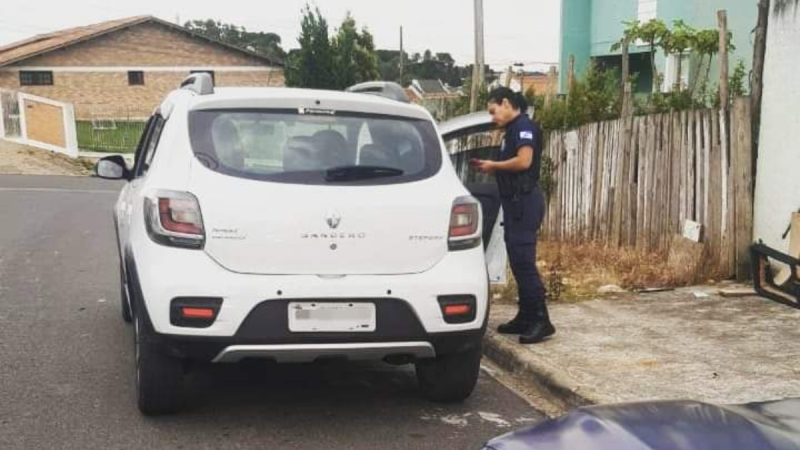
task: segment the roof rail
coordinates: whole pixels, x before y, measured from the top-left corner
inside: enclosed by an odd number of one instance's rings
[[[214,93],[214,85],[213,80],[210,74],[201,72],[189,75],[180,85],[180,88],[189,90],[199,95],[209,95]]]
[[[381,96],[394,100],[406,103],[410,103],[404,89],[398,84],[393,82],[377,81],[370,82],[365,82],[350,87],[346,89],[347,92],[369,94]]]

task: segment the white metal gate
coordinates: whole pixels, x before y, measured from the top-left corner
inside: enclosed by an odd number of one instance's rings
[[[28,94],[5,90],[0,90],[0,138],[68,155],[74,157],[78,157],[78,148],[73,106],[70,104]]]

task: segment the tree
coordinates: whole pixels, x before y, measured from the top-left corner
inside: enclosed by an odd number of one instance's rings
[[[380,75],[378,68],[378,58],[372,35],[364,28],[359,32],[354,18],[348,13],[334,36],[329,38],[327,21],[322,15],[318,8],[312,9],[307,4],[303,11],[300,36],[298,37],[299,49],[290,53],[287,63],[286,83],[290,86],[323,89],[332,89],[341,90],[360,82],[378,79]]]
[[[653,76],[653,92],[658,92],[661,79],[656,64],[656,50],[669,33],[667,26],[662,20],[652,19],[639,27],[639,34],[640,38],[649,44],[651,64]]]
[[[696,45],[697,31],[680,20],[673,21],[673,30],[666,33],[662,41],[662,46],[666,55],[674,54],[678,55],[677,60],[677,75],[674,90],[679,93],[682,88],[681,84],[682,62],[682,54]]]
[[[380,79],[387,81],[401,82],[400,78],[399,68],[400,52],[396,50],[376,50],[376,54],[379,74]],[[406,63],[408,62],[408,58],[406,54]],[[405,85],[407,84],[401,83],[401,84]]]
[[[435,58],[437,61],[441,62],[447,66],[450,67],[454,67],[455,65],[455,61],[451,55],[450,53],[436,53]]]
[[[334,71],[334,61],[331,44],[328,33],[328,24],[317,7],[313,10],[307,4],[303,10],[303,16],[301,24],[301,32],[298,38],[300,48],[297,52],[293,52],[287,60],[286,81],[287,86],[323,89],[335,89],[337,80]]]
[[[331,46],[334,57],[335,81],[337,89],[344,89],[357,83],[376,79],[380,77],[377,58],[372,35],[365,28],[359,33],[357,29],[355,19],[348,13],[332,42]]]
[[[246,28],[209,19],[203,20],[188,21],[184,24],[184,28],[199,35],[270,57],[285,58],[285,52],[281,46],[281,40],[280,36],[274,33],[256,32],[247,31]]]

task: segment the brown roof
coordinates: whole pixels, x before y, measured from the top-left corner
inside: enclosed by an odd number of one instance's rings
[[[420,101],[421,99],[414,90],[413,90],[409,88],[404,88],[406,95],[412,103],[416,103]]]
[[[0,67],[5,66],[98,37],[133,26],[149,22],[156,23],[217,45],[221,45],[235,51],[245,53],[250,56],[264,60],[273,65],[282,65],[281,61],[238,47],[223,43],[190,31],[183,27],[151,16],[136,16],[127,18],[109,21],[91,25],[67,29],[40,35],[4,46],[0,46]]]
[[[522,93],[526,93],[529,89],[533,88],[535,93],[538,95],[543,95],[547,93],[549,79],[548,75],[544,74],[537,74],[533,75],[522,75]],[[555,85],[553,89],[558,89]]]

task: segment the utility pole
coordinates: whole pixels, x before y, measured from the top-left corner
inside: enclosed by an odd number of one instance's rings
[[[400,50],[399,73],[399,82],[402,86],[403,83],[404,67],[404,56],[403,33],[403,28],[404,27],[400,26]]]
[[[483,15],[483,0],[474,0],[474,6],[475,10],[474,14],[475,24],[475,64],[473,70],[470,109],[471,113],[477,111],[478,105],[477,105],[479,93],[485,79],[484,68],[484,48]]]

